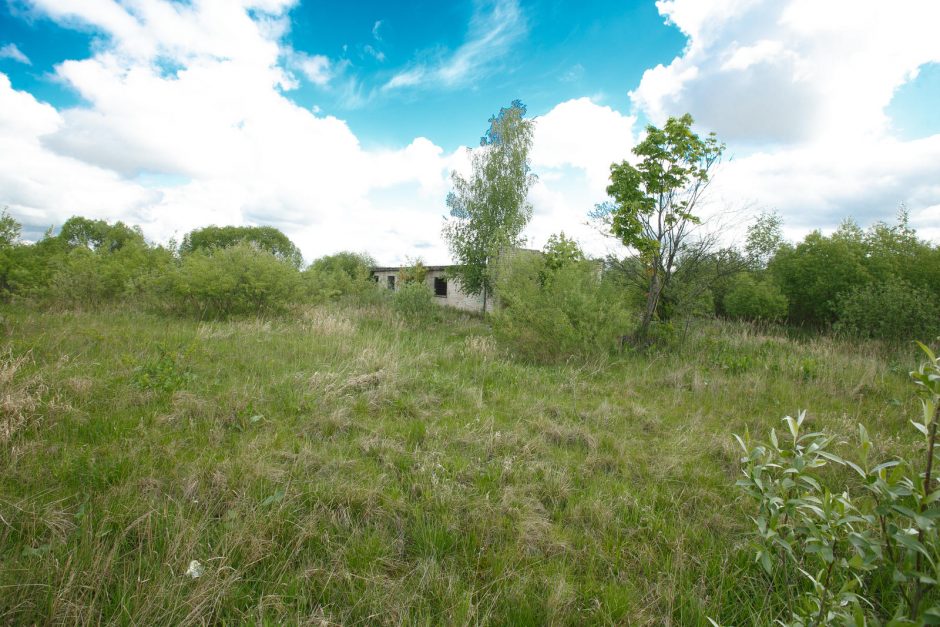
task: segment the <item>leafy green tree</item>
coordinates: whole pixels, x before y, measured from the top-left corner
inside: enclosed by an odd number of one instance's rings
[[[864,241],[864,233],[852,222],[846,222],[829,238],[816,231],[807,235],[804,241],[795,246],[783,245],[769,264],[770,271],[789,303],[789,321],[819,327],[832,324],[837,318],[837,296],[855,287],[869,284],[873,279],[865,263],[867,246]]]
[[[317,302],[333,300],[346,296],[355,296],[377,292],[371,278],[371,271],[376,262],[368,255],[350,252],[341,252],[337,254],[325,256],[314,261],[303,273],[304,282],[308,297]]]
[[[64,223],[58,235],[60,239],[71,248],[82,246],[98,251],[113,252],[130,243],[145,244],[145,239],[139,227],[130,227],[120,221],[110,224],[103,220],[94,220],[78,216],[73,216]]]
[[[10,248],[20,242],[21,230],[21,224],[14,218],[10,215],[7,207],[3,207],[0,211],[0,250]]]
[[[411,260],[404,266],[400,269],[398,277],[399,282],[403,285],[407,283],[413,283],[424,284],[427,278],[428,273],[428,269],[420,258]]]
[[[751,320],[779,321],[787,315],[788,305],[786,297],[782,294],[777,286],[770,280],[757,280],[748,273],[743,273],[732,279],[732,285],[724,297],[724,309],[729,317]]]
[[[836,330],[856,336],[901,341],[914,337],[928,338],[940,333],[940,303],[932,293],[925,289],[913,286],[903,279],[894,279],[881,283],[872,283],[852,288],[837,297],[836,308],[838,319],[834,326]]]
[[[546,244],[543,249],[545,265],[548,270],[553,271],[567,265],[585,260],[584,254],[576,241],[565,236],[564,232],[557,234],[552,234],[548,239]]]
[[[521,101],[516,100],[489,119],[489,127],[480,142],[480,147],[470,153],[472,170],[468,179],[456,172],[452,174],[453,190],[446,196],[451,218],[445,224],[443,233],[455,262],[459,264],[453,273],[467,294],[483,294],[483,308],[485,312],[487,297],[493,287],[492,265],[494,260],[503,252],[519,244],[521,232],[532,216],[532,208],[527,199],[528,190],[536,178],[531,172],[529,157],[533,134],[533,121],[525,119],[526,107]]]
[[[198,250],[206,250],[229,247],[245,242],[269,253],[299,269],[303,263],[302,254],[295,244],[281,231],[271,226],[209,226],[189,232],[184,238],[180,248],[180,254],[185,255]]]
[[[780,214],[775,212],[763,213],[758,216],[754,223],[748,226],[745,253],[748,263],[752,270],[764,270],[772,258],[784,243],[782,228],[783,223]]]
[[[720,160],[724,147],[712,133],[703,139],[692,131],[693,118],[687,114],[679,118],[670,117],[662,129],[647,125],[647,137],[632,150],[639,160],[636,166],[626,161],[611,166],[611,183],[607,190],[614,203],[600,206],[594,215],[607,222],[612,233],[626,245],[636,250],[646,273],[645,302],[636,335],[637,340],[645,341],[651,321],[656,317],[662,296],[673,277],[677,262],[689,244],[694,227],[701,222],[696,213],[697,205],[709,185],[711,172]]]

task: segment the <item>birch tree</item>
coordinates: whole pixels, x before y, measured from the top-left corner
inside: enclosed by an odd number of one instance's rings
[[[443,235],[458,266],[452,273],[460,282],[464,293],[483,294],[483,310],[492,291],[494,262],[500,253],[520,243],[520,234],[532,215],[532,207],[527,199],[528,191],[536,177],[531,172],[529,157],[533,134],[533,121],[525,119],[526,107],[521,101],[516,100],[489,119],[489,126],[477,149],[470,150],[471,171],[467,179],[457,172],[452,173],[453,188],[446,200],[451,215],[443,227]]]

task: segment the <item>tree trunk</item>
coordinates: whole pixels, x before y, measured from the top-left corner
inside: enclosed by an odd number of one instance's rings
[[[643,343],[647,338],[650,325],[655,314],[661,294],[662,287],[658,268],[655,268],[652,275],[647,296],[646,306],[644,310],[640,325],[636,333],[636,338],[638,343]]]
[[[484,284],[483,291],[483,300],[482,311],[485,315],[486,312],[487,300],[487,290],[485,285]]]

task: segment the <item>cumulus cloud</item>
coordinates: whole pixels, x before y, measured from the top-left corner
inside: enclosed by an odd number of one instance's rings
[[[329,63],[302,56],[278,42],[285,27],[273,27],[290,3],[246,2],[185,6],[163,1],[83,4],[37,0],[37,7],[56,20],[100,28],[102,41],[90,58],[65,61],[56,67],[57,77],[83,97],[82,105],[59,110],[13,88],[5,75],[0,74],[0,203],[8,204],[34,238],[50,224],[59,224],[74,213],[141,224],[149,237],[162,241],[207,224],[272,223],[291,235],[309,258],[342,249],[367,249],[386,264],[420,252],[432,263],[449,258],[440,235],[450,172],[467,164],[464,148],[449,154],[426,138],[417,138],[404,147],[366,150],[344,121],[300,107],[284,95],[292,80],[278,62],[311,61],[310,81],[328,71]],[[536,215],[532,231],[535,245],[560,228],[577,235],[586,212],[602,195],[609,161],[629,151],[631,119],[584,99],[561,104],[539,119],[533,165],[545,175],[534,192]],[[240,34],[230,39],[217,24],[231,24]],[[473,58],[472,46],[457,56]]]
[[[927,0],[886,3],[875,0],[834,0],[820,3],[809,0],[727,0],[705,3],[694,0],[661,0],[656,4],[664,18],[687,36],[687,47],[671,63],[648,69],[630,95],[635,106],[658,124],[668,116],[691,112],[702,129],[713,130],[730,145],[729,154],[735,157],[718,175],[714,191],[722,206],[780,209],[796,235],[815,227],[830,228],[847,216],[863,222],[890,218],[901,201],[913,208],[913,220],[926,236],[936,232],[927,208],[940,204],[937,182],[940,178],[939,136],[906,143],[893,138],[886,108],[898,87],[915,77],[920,66],[940,60],[940,40],[934,31],[940,20],[940,4]]]
[[[927,0],[886,3],[875,0],[834,0],[822,3],[809,0],[727,0],[705,3],[694,0],[661,0],[656,4],[667,21],[678,28],[689,38],[685,50],[668,65],[660,65],[646,71],[638,87],[630,93],[634,104],[659,123],[667,116],[692,111],[700,123],[732,141],[789,143],[821,138],[836,138],[884,134],[889,128],[884,110],[896,89],[913,76],[922,64],[940,60],[940,41],[935,32],[940,19],[940,4]]]

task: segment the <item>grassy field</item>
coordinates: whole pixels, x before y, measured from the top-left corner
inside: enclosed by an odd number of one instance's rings
[[[454,313],[428,326],[409,325],[385,307],[335,307],[298,309],[289,319],[199,323],[119,309],[90,313],[43,313],[19,307],[3,309],[0,387],[0,623],[277,624],[706,624],[709,616],[724,624],[767,624],[785,610],[789,582],[769,580],[752,562],[747,505],[734,489],[739,455],[732,432],[763,435],[785,415],[807,407],[813,426],[850,437],[861,420],[888,455],[913,447],[915,403],[906,372],[915,365],[916,350],[894,355],[826,338],[796,339],[743,326],[703,322],[676,351],[551,367],[527,365],[500,354],[484,321]],[[205,568],[199,579],[185,575],[192,559]]]

